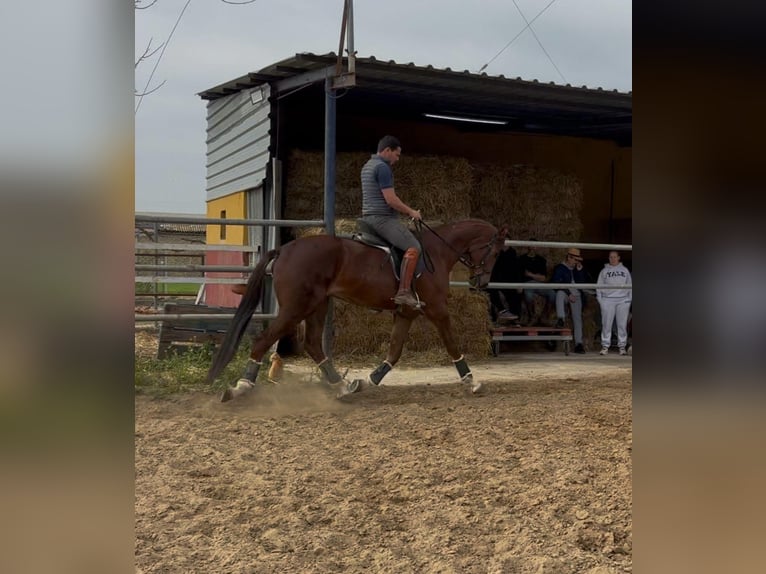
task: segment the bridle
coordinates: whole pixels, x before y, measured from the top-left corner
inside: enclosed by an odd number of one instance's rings
[[[486,261],[492,253],[493,247],[498,237],[498,232],[495,232],[492,237],[487,243],[476,247],[472,247],[460,252],[456,249],[432,228],[427,224],[421,220],[416,220],[415,225],[422,245],[422,233],[420,226],[424,226],[437,237],[454,252],[458,254],[458,261],[470,270],[471,273],[468,279],[469,283],[478,282],[478,278],[487,273],[491,273],[491,269],[486,269]],[[485,250],[479,263],[473,263],[472,253],[481,249]]]
[[[458,261],[468,268],[472,272],[469,278],[469,282],[473,279],[477,279],[483,275],[491,272],[491,268],[487,270],[485,266],[488,258],[492,252],[492,249],[498,235],[496,231],[487,244],[469,249],[460,254]],[[482,248],[485,249],[480,262],[475,265],[470,257],[471,253]]]

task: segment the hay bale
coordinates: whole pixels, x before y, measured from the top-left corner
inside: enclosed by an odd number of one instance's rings
[[[458,281],[467,282],[471,274],[471,270],[467,267],[460,263],[456,263],[453,267],[449,275],[449,281]]]
[[[346,236],[356,232],[356,219],[341,218],[335,220],[335,234],[339,236]],[[325,230],[324,227],[297,227],[293,229],[293,236],[297,238],[324,234]]]
[[[505,224],[509,227],[509,239],[525,240],[533,237],[541,241],[579,241],[584,229],[580,217],[583,197],[582,186],[576,175],[561,173],[555,169],[524,165],[502,166],[491,164],[482,164],[474,167],[476,183],[471,200],[471,216],[487,220],[498,226]],[[555,265],[563,259],[564,250],[557,249],[539,248],[538,253],[547,259],[550,272]],[[525,248],[518,248],[518,254],[525,253]]]
[[[394,168],[396,189],[401,191],[401,197],[409,205],[421,211],[424,218],[432,220],[452,221],[470,217],[470,198],[473,185],[473,170],[468,161],[463,158],[452,158],[437,156],[404,156]]]
[[[433,156],[404,155],[394,168],[396,190],[405,202],[421,211],[428,222],[449,221],[470,217],[484,219],[498,226],[508,224],[510,238],[561,241],[579,241],[583,228],[580,216],[582,205],[582,186],[576,176],[553,169],[525,165],[471,164],[464,158]],[[285,219],[319,219],[323,218],[324,158],[322,153],[296,150],[289,155],[286,184]],[[349,220],[349,228],[336,225],[336,233],[347,233],[355,228],[354,220],[361,215],[361,196],[359,172],[371,154],[363,152],[344,152],[336,155],[336,220]],[[551,267],[563,259],[563,251],[540,248],[538,252],[547,259]],[[296,237],[322,232],[296,228]]]
[[[375,312],[336,299],[334,320],[335,330],[334,355],[343,360],[352,361],[368,360],[374,363],[383,359],[388,351],[393,320],[392,312]],[[489,356],[491,349],[491,339],[489,332],[491,326],[486,296],[460,288],[451,288],[448,297],[448,305],[453,333],[460,349],[467,357],[475,359]],[[402,357],[403,361],[413,364],[442,364],[449,360],[446,351],[435,327],[423,318],[418,318],[412,324]]]
[[[596,351],[600,349],[600,341],[596,341],[596,334],[601,330],[601,316],[599,304],[595,295],[586,295],[586,301],[582,311],[583,325],[583,341],[585,349],[589,351]]]
[[[489,303],[486,295],[458,287],[449,289],[448,296],[448,306],[453,333],[461,351],[471,357],[486,357],[490,352],[490,338],[489,331],[491,327],[489,312]],[[407,348],[413,352],[436,351],[446,354],[441,340],[436,329],[430,322],[421,320],[413,324]]]
[[[473,182],[471,165],[463,158],[443,158],[439,156],[429,156],[405,155],[394,167],[395,186],[398,194],[407,204],[419,210],[429,220],[436,219],[448,221],[469,217],[470,211],[470,194]],[[314,219],[323,217],[324,171],[324,157],[322,153],[297,150],[291,153],[287,161],[284,216],[288,219]],[[335,208],[337,218],[358,218],[361,214],[361,199],[360,170],[371,154],[363,152],[345,152],[336,154],[336,185]]]

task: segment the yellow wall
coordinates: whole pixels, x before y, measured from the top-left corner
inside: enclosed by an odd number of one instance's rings
[[[207,202],[207,217],[212,218],[221,218],[221,212],[225,210],[227,219],[244,219],[247,217],[246,208],[246,192],[242,191],[220,198]],[[206,239],[207,244],[212,245],[222,244],[231,245],[247,245],[247,227],[242,225],[226,225],[226,238],[221,240],[221,225],[208,225]]]

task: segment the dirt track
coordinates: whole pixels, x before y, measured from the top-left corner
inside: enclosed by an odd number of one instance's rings
[[[554,359],[543,353],[540,358],[496,360],[472,367],[489,388],[483,397],[466,396],[458,384],[437,384],[455,380],[454,369],[394,370],[386,381],[390,386],[337,401],[307,383],[262,388],[242,401],[220,404],[215,396],[201,393],[158,400],[139,395],[136,402],[136,571],[225,573],[332,572],[568,574],[587,572],[602,574],[632,571],[631,465],[631,359],[591,356]]]

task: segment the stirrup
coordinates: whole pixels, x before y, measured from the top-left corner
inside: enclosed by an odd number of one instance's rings
[[[420,300],[414,292],[408,291],[409,292],[400,293],[396,294],[393,298],[394,303],[401,305],[405,305],[418,310],[425,306],[424,302]]]

